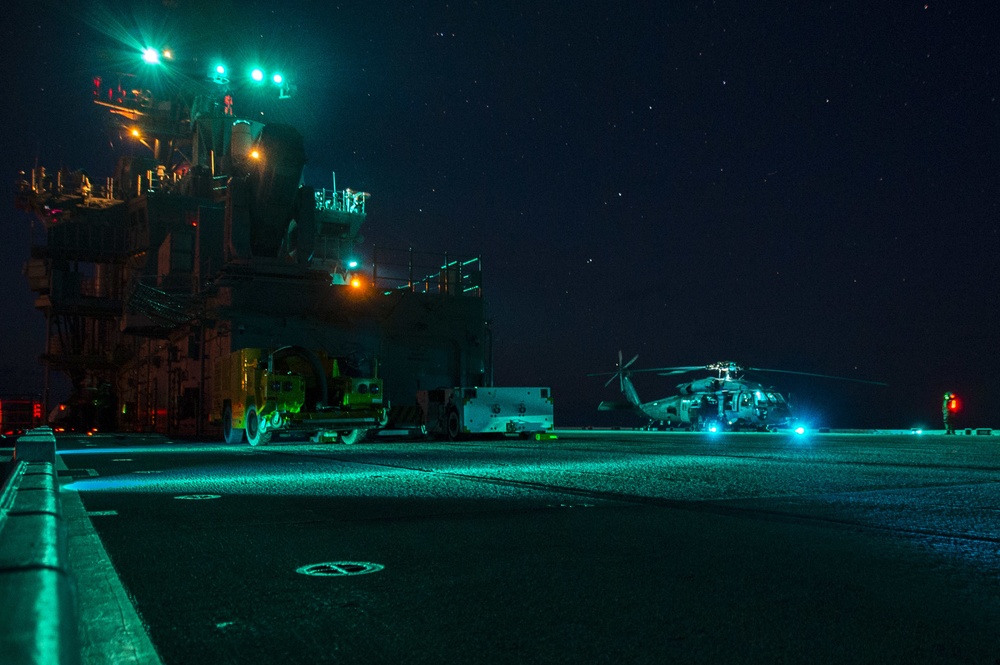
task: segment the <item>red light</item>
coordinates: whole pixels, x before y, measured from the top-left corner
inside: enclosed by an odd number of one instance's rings
[[[953,396],[947,403],[947,407],[950,412],[957,412],[960,408],[960,404],[958,398]]]

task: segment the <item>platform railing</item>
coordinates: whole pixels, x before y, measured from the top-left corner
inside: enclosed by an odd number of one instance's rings
[[[406,250],[395,250],[376,247],[373,262],[373,282],[376,288],[387,293],[402,290],[418,293],[434,293],[461,296],[482,297],[481,257],[465,258],[456,258],[435,253],[417,252],[410,248]]]
[[[331,189],[316,189],[315,194],[316,209],[350,213],[365,214],[366,201],[369,197],[368,193],[347,189],[338,191]]]

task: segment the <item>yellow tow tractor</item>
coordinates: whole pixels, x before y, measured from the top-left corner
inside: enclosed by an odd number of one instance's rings
[[[382,380],[376,377],[362,378],[343,375],[342,360],[300,346],[287,346],[271,351],[260,348],[243,348],[219,358],[215,365],[211,421],[221,425],[223,441],[233,444],[241,442],[245,431],[250,446],[267,445],[276,431],[292,431],[305,433],[314,441],[337,441],[348,444],[362,440],[369,430],[384,427],[388,419],[389,404],[383,400]]]

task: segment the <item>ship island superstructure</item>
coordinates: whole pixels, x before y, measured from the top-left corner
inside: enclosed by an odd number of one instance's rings
[[[156,95],[133,77],[94,77],[94,102],[108,111],[119,134],[143,146],[141,153],[120,156],[114,175],[95,181],[84,171],[32,169],[19,182],[15,203],[38,221],[25,274],[46,322],[45,373],[62,372],[70,378],[73,390],[67,409],[76,428],[209,436],[221,427],[211,405],[214,360],[243,348],[301,348],[319,351],[362,376],[379,376],[394,421],[413,417],[416,391],[448,386],[483,385],[490,373],[479,258],[401,249],[367,247],[365,261],[358,254],[370,195],[349,189],[319,188],[302,184],[305,150],[303,137],[292,125],[260,122],[235,114],[229,82],[220,74]],[[287,84],[279,94],[290,96]]]

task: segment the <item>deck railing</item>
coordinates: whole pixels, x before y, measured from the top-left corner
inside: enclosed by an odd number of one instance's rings
[[[417,293],[437,293],[461,296],[482,297],[481,257],[463,258],[425,252],[417,252],[412,249],[397,250],[375,247],[372,279],[376,288],[388,293],[399,290],[405,290]]]

